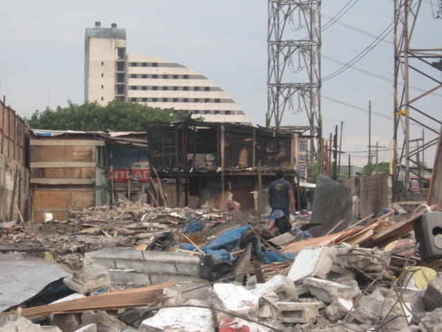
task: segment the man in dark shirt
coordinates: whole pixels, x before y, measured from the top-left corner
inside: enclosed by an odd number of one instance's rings
[[[278,229],[281,234],[290,231],[291,225],[289,222],[290,211],[295,211],[295,202],[293,190],[292,185],[284,178],[284,174],[281,170],[276,173],[277,179],[270,184],[268,192],[269,192],[269,203],[272,209],[272,215],[275,216],[275,222]]]

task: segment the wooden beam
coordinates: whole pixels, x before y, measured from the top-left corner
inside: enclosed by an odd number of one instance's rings
[[[31,139],[30,141],[30,145],[33,146],[104,146],[105,144],[106,143],[102,140],[88,140],[68,139]]]
[[[31,162],[30,165],[31,168],[95,168],[96,166],[96,162],[76,162],[68,161],[64,162]]]
[[[131,289],[122,291],[117,291],[105,294],[87,297],[70,301],[45,305],[22,309],[21,314],[25,317],[30,319],[38,317],[45,317],[52,314],[77,313],[92,310],[107,310],[143,306],[152,304],[159,300],[163,293],[162,290],[169,287],[173,286],[175,282],[169,282],[142,288]]]
[[[60,179],[54,178],[32,178],[31,181],[32,184],[53,185],[90,185],[95,184],[96,178],[90,179],[67,178],[58,178]]]

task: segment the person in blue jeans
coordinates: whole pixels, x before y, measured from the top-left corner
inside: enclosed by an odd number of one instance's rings
[[[295,211],[295,198],[292,185],[284,177],[284,173],[280,170],[276,172],[277,179],[270,184],[268,191],[269,203],[272,210],[272,215],[280,234],[287,232],[291,230],[291,225],[289,221],[290,211]]]

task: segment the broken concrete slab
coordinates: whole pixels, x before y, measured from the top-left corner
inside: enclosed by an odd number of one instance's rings
[[[294,262],[291,267],[288,274],[288,279],[292,281],[292,282],[296,282],[310,276],[313,276],[321,278],[325,278],[331,269],[334,261],[335,255],[334,248],[322,247],[316,248],[307,248],[300,251],[297,255]]]
[[[81,321],[83,326],[91,325],[92,324],[97,326],[97,332],[119,332],[128,327],[120,320],[118,318],[103,311],[88,311],[81,314]]]
[[[442,308],[442,276],[439,277],[434,279],[429,283],[423,298],[423,301],[425,305],[425,309],[428,311],[432,311],[438,308]]]
[[[140,251],[129,248],[109,248],[85,254],[85,264],[100,265],[106,268],[109,272],[111,280],[112,286],[123,287],[138,287],[168,281],[199,281],[199,267],[200,261],[199,257],[180,253],[157,251]]]
[[[191,299],[197,299],[206,300],[212,296],[211,284],[207,281],[194,282],[190,281],[191,282],[181,282],[169,288],[164,289],[164,296],[167,298],[166,303],[169,305],[180,305]]]
[[[23,317],[19,316],[15,314],[10,314],[6,313],[0,315],[0,331],[5,332],[62,332],[58,327],[50,326],[41,326],[37,324],[34,324],[29,320]]]
[[[212,313],[210,309],[189,307],[183,307],[181,308],[168,308],[160,309],[156,315],[143,321],[139,328],[140,332],[171,331],[202,332],[214,332],[214,326],[212,317]]]
[[[310,277],[304,280],[304,284],[308,289],[310,293],[318,299],[324,302],[329,304],[336,300],[340,298],[345,299],[352,299],[357,296],[361,294],[359,287],[356,281],[353,280],[352,285],[344,284],[339,283],[327,280]]]
[[[420,321],[419,325],[420,331],[425,332],[442,332],[442,308],[438,308],[431,312],[427,312],[423,318]]]
[[[33,257],[25,256],[21,254],[1,254],[0,259],[1,272],[0,275],[0,312],[19,304],[39,293],[45,286],[54,281],[64,277],[69,276],[69,274],[57,265],[49,263],[41,259]]]
[[[85,326],[84,326],[74,332],[98,332],[97,325],[95,324],[89,324]]]
[[[344,318],[353,308],[354,307],[353,300],[349,300],[340,298],[333,302],[328,306],[327,307],[325,311],[327,318],[332,322],[336,322]]]

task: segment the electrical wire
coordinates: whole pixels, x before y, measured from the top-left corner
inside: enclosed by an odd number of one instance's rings
[[[323,32],[327,30],[337,23],[341,18],[359,2],[359,0],[350,0],[338,11],[336,15],[332,17],[323,25],[322,30]]]
[[[371,77],[376,78],[383,81],[387,83],[393,84],[393,80],[386,76],[379,74],[373,72],[365,69],[353,66],[351,69]],[[328,56],[323,54],[322,57],[327,60],[334,63],[341,65],[345,65],[345,62],[339,60],[333,57]],[[414,86],[410,86],[410,88],[416,91],[423,92],[427,92],[428,90]],[[442,97],[442,94],[434,92],[433,91],[433,95],[437,96]]]
[[[323,95],[322,94],[322,98],[333,102],[353,109],[367,113],[369,112],[368,109],[355,105],[351,104],[341,100],[339,100],[335,98]],[[392,117],[389,116],[383,113],[372,111],[372,114],[376,116],[381,117],[385,119],[392,120]]]
[[[377,37],[374,41],[373,41],[354,57],[349,61],[341,67],[332,73],[324,77],[322,80],[323,83],[333,79],[338,76],[342,74],[352,67],[358,63],[367,55],[374,49],[378,46],[380,42],[386,38],[393,30],[393,23],[390,23]]]

